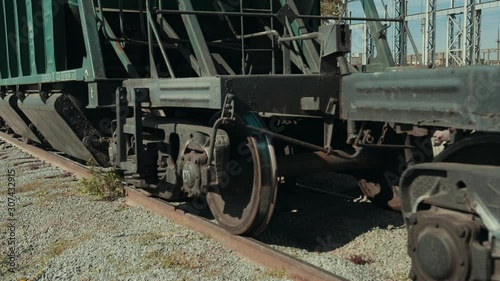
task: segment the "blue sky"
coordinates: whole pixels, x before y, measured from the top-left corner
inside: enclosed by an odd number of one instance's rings
[[[483,11],[481,45],[481,49],[492,48],[496,48],[497,33],[500,25],[500,8],[494,8]],[[437,52],[445,51],[446,45],[446,16],[437,17],[436,45],[437,44]],[[410,21],[408,25],[412,35],[420,52],[422,47],[422,24],[420,20]],[[408,14],[417,14],[415,13],[425,12],[425,0],[409,0],[408,5]],[[388,5],[388,9],[389,17],[394,17],[393,10],[393,0],[374,0],[378,7],[380,16],[384,16],[383,9],[383,2]],[[364,16],[361,6],[359,1],[349,2],[349,9],[352,13],[353,16]],[[450,7],[450,0],[437,0],[438,6],[438,10],[445,9]],[[360,52],[360,44],[353,43],[353,52]],[[392,45],[392,38],[393,30],[391,27],[388,32],[390,42]],[[360,31],[358,35],[354,30],[353,41],[360,38]],[[463,6],[463,0],[457,0],[455,5]],[[482,3],[500,1],[498,0],[483,0]],[[409,44],[408,53],[413,53],[413,50]]]

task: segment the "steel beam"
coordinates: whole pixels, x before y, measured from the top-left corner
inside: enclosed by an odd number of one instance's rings
[[[481,63],[480,61],[481,53],[481,32],[482,14],[482,10],[477,10],[476,8],[475,13],[475,18],[474,39],[474,52],[473,57],[474,61],[474,65],[477,65]]]
[[[455,58],[456,57],[452,54],[455,49],[456,51],[456,46],[458,42],[457,37],[455,34],[456,26],[456,15],[452,14],[449,15],[447,15],[446,44],[446,59],[445,63],[447,67],[454,65],[456,63]],[[450,0],[450,4],[452,8],[455,7],[455,0]]]
[[[463,13],[463,7],[459,7],[455,5],[450,8],[438,10],[436,12],[436,17],[451,15],[459,14]],[[500,6],[500,1],[491,1],[493,2],[480,3],[476,4],[474,8],[477,10],[483,10],[491,8],[499,8]],[[417,13],[419,14],[407,15],[406,20],[409,21],[422,19],[425,17],[425,13]],[[471,0],[465,0],[466,2]]]
[[[463,15],[459,14],[451,14],[447,16],[447,35],[446,58],[446,66],[456,66],[464,64],[462,57],[463,50],[461,43],[463,39],[463,35],[462,20]],[[456,0],[451,0],[450,4],[453,10],[456,6]]]
[[[500,0],[487,2],[483,3],[479,0],[475,1],[470,0],[465,0],[466,11],[465,15],[469,17],[469,21],[466,25],[466,20],[463,19],[464,11],[464,5],[456,5],[456,0],[450,0],[450,7],[445,9],[435,10],[436,17],[447,16],[447,33],[446,66],[459,65],[474,64],[479,62],[480,48],[481,20],[482,11],[487,9],[496,8],[500,8]],[[424,19],[426,22],[428,18],[427,12],[408,15],[405,18],[406,22]],[[394,57],[396,62],[400,47],[397,45],[401,33],[397,30],[394,31]],[[398,8],[401,6],[397,3],[407,2],[403,0],[394,0],[396,18],[399,14]],[[362,28],[365,23],[352,24],[350,28]],[[464,42],[467,38],[469,36],[468,50],[464,50],[466,45]],[[424,42],[427,42],[430,37],[424,34]],[[427,44],[423,44],[425,49],[424,56],[427,52]],[[464,26],[467,26],[467,32],[464,33]],[[432,3],[435,0],[425,0]],[[463,55],[467,53],[465,61]],[[394,29],[398,29],[397,23]],[[472,6],[471,2],[476,2]]]
[[[496,55],[497,63],[498,64],[500,64],[500,29],[499,27],[497,38],[497,47],[496,51],[497,57]]]
[[[30,25],[34,28],[29,28],[27,33],[28,37],[27,39],[29,46],[29,55],[30,67],[30,71],[32,75],[38,73],[37,68],[37,60],[35,50],[35,39],[34,34],[35,26],[33,23],[33,5],[32,0],[26,0],[25,5],[26,3],[26,22],[32,24]]]
[[[474,46],[475,47],[474,41],[475,31],[475,0],[465,0],[463,10],[464,19],[462,29],[463,27],[463,33],[465,36],[462,41],[462,59],[463,65],[473,65]]]
[[[374,40],[375,46],[377,51],[377,55],[376,59],[379,66],[378,68],[382,68],[391,67],[395,65],[393,57],[387,40],[386,29],[381,22],[370,21],[367,23],[369,27],[371,35],[375,37]],[[362,0],[361,3],[366,16],[366,17],[371,18],[379,18],[379,16],[375,4],[372,0]]]
[[[9,54],[9,42],[7,36],[8,32],[7,27],[7,23],[5,7],[5,1],[0,2],[0,61],[3,61],[0,64],[0,78],[4,78],[3,79],[11,77],[10,73],[9,64],[10,66],[9,59],[10,61]]]
[[[200,68],[201,75],[205,77],[210,76],[217,76],[217,71],[210,52],[209,50],[200,25],[196,15],[181,15],[186,28],[193,49],[196,57],[198,61]],[[178,6],[180,11],[194,11],[192,4],[190,0],[178,0]]]
[[[121,43],[117,41],[110,41],[110,43],[123,66],[125,70],[129,75],[132,78],[139,78],[139,75],[136,69],[125,52],[123,48]],[[106,33],[112,38],[117,38],[115,34],[106,19],[103,16],[102,21],[103,27]]]
[[[394,0],[394,13],[396,18],[402,18],[404,22],[395,23],[394,46],[394,56],[395,62],[401,66],[405,66],[407,64],[406,60],[407,48],[407,32],[405,27],[405,23],[406,19],[405,19],[407,12],[406,0]]]
[[[43,13],[43,21],[45,41],[46,66],[46,73],[51,73],[56,72],[55,44],[54,39],[54,26],[53,17],[54,19],[53,10],[53,1],[42,1]],[[81,1],[83,3],[87,1]]]
[[[15,19],[15,28],[17,39],[17,53],[18,61],[20,72],[20,76],[25,76],[30,75],[30,61],[28,41],[26,37],[28,29],[26,22],[22,23],[26,18],[26,1],[13,1],[14,7],[16,14],[14,15]]]
[[[175,43],[175,45],[178,49],[181,54],[190,62],[191,66],[198,76],[202,76],[199,63],[198,63],[197,59],[187,47],[182,44],[178,43]],[[181,39],[172,27],[161,14],[157,14],[157,21],[161,27],[163,31],[169,38],[176,39]]]
[[[314,44],[313,40],[305,40],[300,43],[300,48],[301,46],[306,61],[312,73],[319,73],[320,69],[319,62],[320,64],[320,58],[318,50]],[[303,19],[298,18],[289,24],[293,27],[294,36],[298,36],[304,33],[308,33],[307,28]],[[281,5],[285,5],[287,4],[296,15],[300,14],[296,5],[293,0],[280,0]]]
[[[364,61],[365,61],[364,65],[368,65],[372,61],[374,53],[374,47],[372,34],[370,28],[369,24],[365,24],[364,28],[365,38],[363,44],[364,44],[365,56]]]
[[[93,81],[97,78],[106,78],[100,40],[98,32],[97,24],[93,1],[82,0],[78,0],[80,16],[86,49],[86,57],[84,61],[85,75],[85,81]],[[89,93],[91,99],[95,98]],[[50,2],[52,1],[45,1],[42,3]]]
[[[19,71],[20,73],[19,65],[17,61],[16,48],[15,49],[16,44],[16,40],[15,36],[11,36],[14,34],[13,1],[3,1],[4,15],[4,19],[6,39],[5,42],[7,50],[9,71],[10,73],[10,77],[19,77]]]
[[[435,65],[436,41],[436,10],[437,0],[426,0],[426,10],[425,33],[425,38],[424,42],[426,50],[423,51],[424,57],[423,61],[428,65]]]
[[[36,61],[36,68],[37,72],[31,74],[33,75],[37,73],[40,74],[45,72],[46,63],[45,50],[45,40],[44,36],[43,25],[39,22],[34,21],[41,21],[35,17],[39,17],[43,15],[42,5],[41,1],[26,0],[28,5],[28,1],[32,2],[31,3],[32,19],[33,25],[32,23],[33,28],[29,36],[33,36],[35,57]]]

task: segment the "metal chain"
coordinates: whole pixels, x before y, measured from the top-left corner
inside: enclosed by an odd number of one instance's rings
[[[386,134],[388,130],[388,123],[386,122],[383,127],[381,136],[380,137],[377,143],[379,145],[383,143],[385,139]]]

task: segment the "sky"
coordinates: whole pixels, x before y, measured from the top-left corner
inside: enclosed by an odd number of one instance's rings
[[[482,22],[481,49],[492,48],[497,48],[498,31],[500,27],[500,8],[493,8],[482,11]],[[437,52],[444,52],[446,48],[446,16],[437,17],[436,41]],[[408,26],[420,53],[422,50],[422,24],[421,20],[416,20],[408,22]],[[425,12],[426,0],[408,0],[408,14],[415,14]],[[379,14],[382,18],[384,15],[383,2],[388,6],[388,17],[394,17],[393,4],[393,0],[374,0],[378,8]],[[353,2],[349,2],[349,9],[353,17],[359,16],[363,17],[364,14],[359,1],[354,0]],[[361,40],[361,31],[353,31],[353,53],[361,52],[362,45],[354,42],[356,40]],[[450,0],[437,0],[438,10],[450,8]],[[390,45],[392,46],[393,36],[393,27],[388,29]],[[456,0],[456,5],[463,7],[463,0]],[[408,41],[408,54],[414,53]],[[483,0],[482,3],[500,1],[498,0]]]

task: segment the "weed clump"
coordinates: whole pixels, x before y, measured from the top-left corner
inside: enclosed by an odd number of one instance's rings
[[[124,190],[121,178],[117,172],[113,171],[100,171],[93,167],[92,166],[91,171],[92,177],[87,179],[82,179],[81,184],[83,187],[81,191],[85,194],[97,197],[100,200],[113,201],[119,198],[124,196]]]

